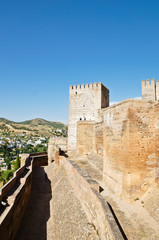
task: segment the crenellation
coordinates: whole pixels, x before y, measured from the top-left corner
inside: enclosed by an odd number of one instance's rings
[[[153,77],[151,80],[151,85],[155,86],[155,79]]]
[[[148,78],[146,81],[146,84],[144,79],[143,81],[142,79],[142,99],[144,100],[148,100],[155,101],[156,99],[156,92],[155,79],[151,79],[151,82]]]
[[[150,82],[150,80],[148,79],[146,79],[146,84],[147,86],[151,85]]]
[[[89,83],[84,84],[72,85],[69,86],[70,90],[84,89],[87,88],[95,88],[93,89],[100,87],[101,87],[102,83],[100,82],[98,83],[94,82],[96,83],[91,83],[87,84]],[[106,87],[105,88],[108,90]]]
[[[145,80],[143,78],[142,82],[142,86],[145,86]]]
[[[98,88],[101,88],[102,87],[102,83],[100,81],[98,84]],[[106,86],[105,88],[107,89]]]

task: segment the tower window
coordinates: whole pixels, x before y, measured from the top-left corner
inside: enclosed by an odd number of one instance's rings
[[[80,122],[82,119],[83,118],[80,118]]]

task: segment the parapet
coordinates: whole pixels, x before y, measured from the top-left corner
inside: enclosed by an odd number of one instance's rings
[[[142,80],[142,99],[145,100],[150,100],[155,101],[156,99],[156,91],[155,80],[153,79],[151,79],[151,82],[148,78],[145,83],[145,80]]]
[[[92,91],[96,90],[100,89],[98,90],[104,91],[105,88],[105,91],[108,95],[109,93],[109,89],[108,89],[100,82],[96,83],[88,83],[90,84],[86,83],[87,84],[70,85],[69,89],[69,93],[72,94],[85,93],[85,91],[87,91],[92,90]]]
[[[93,84],[91,83],[87,84],[89,83],[78,85],[70,85],[70,90],[82,89],[91,88],[97,88],[101,86],[101,85],[100,81],[99,83],[93,83]]]
[[[155,79],[151,79],[151,82],[148,78],[145,83],[145,80],[142,80],[142,86],[147,86],[145,87],[153,86],[154,88],[155,84]]]

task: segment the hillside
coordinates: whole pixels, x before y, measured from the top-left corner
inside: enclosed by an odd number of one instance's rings
[[[15,122],[4,118],[0,118],[0,135],[16,135],[21,134],[32,135],[43,136],[48,137],[54,135],[59,136],[61,135],[66,136],[67,134],[67,125],[63,124],[64,123],[58,122],[48,121],[40,118],[32,119],[33,120],[28,120],[21,122]]]

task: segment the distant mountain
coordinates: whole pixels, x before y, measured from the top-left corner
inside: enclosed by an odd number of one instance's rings
[[[31,120],[27,120],[22,122],[15,122],[4,118],[0,118],[0,133],[1,135],[8,134],[13,135],[22,134],[33,135],[44,136],[49,137],[47,136],[55,135],[60,136],[60,134],[63,135],[67,135],[67,125],[63,123],[59,122],[48,121],[40,118],[36,118]]]

